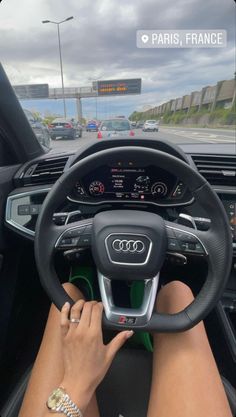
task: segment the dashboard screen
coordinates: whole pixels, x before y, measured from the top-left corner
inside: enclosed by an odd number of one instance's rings
[[[166,171],[155,167],[154,166],[138,167],[131,164],[131,166],[102,166],[90,173],[79,181],[76,185],[74,190],[77,197],[82,197],[83,199],[118,200],[146,201],[167,200],[171,200],[180,199],[185,193],[186,189],[185,185],[174,176]]]
[[[236,201],[230,196],[222,196],[222,202],[224,206],[228,216],[230,224],[230,227],[232,232],[233,240],[236,241]]]

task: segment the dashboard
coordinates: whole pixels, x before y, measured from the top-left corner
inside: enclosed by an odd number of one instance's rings
[[[73,201],[84,202],[94,204],[110,201],[115,202],[121,202],[125,201],[136,202],[141,202],[159,205],[184,205],[192,202],[193,198],[191,194],[187,189],[183,182],[166,171],[155,167],[151,165],[143,166],[138,165],[135,161],[119,161],[116,165],[108,166],[102,166],[91,172],[86,176],[77,181],[69,197]]]
[[[117,160],[112,160],[110,165],[104,165],[92,170],[85,176],[77,180],[73,187],[68,193],[67,200],[57,210],[53,218],[56,224],[63,224],[92,217],[100,211],[121,208],[151,211],[160,215],[167,220],[173,221],[177,223],[182,221],[181,216],[193,218],[193,227],[204,228],[209,227],[210,214],[202,211],[185,185],[180,179],[168,172],[168,167],[164,170],[153,166],[146,161],[130,160],[122,160],[117,156]],[[76,154],[45,155],[22,166],[14,178],[15,188],[8,197],[6,206],[5,223],[8,228],[25,237],[33,240],[36,222],[44,200],[57,178],[72,165],[93,153],[110,147],[129,146],[130,140],[111,139],[83,145]],[[170,153],[174,156],[180,158],[204,175],[217,193],[223,204],[227,214],[232,233],[233,245],[236,254],[236,189],[235,184],[236,158],[233,146],[210,144],[185,144],[178,147],[163,141],[140,139],[137,145],[151,148]],[[58,173],[58,166],[63,162],[63,166],[60,173]]]

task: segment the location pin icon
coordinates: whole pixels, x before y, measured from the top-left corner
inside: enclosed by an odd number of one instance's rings
[[[149,38],[150,37],[146,34],[143,34],[141,38],[143,43],[144,43],[144,44],[148,42]]]

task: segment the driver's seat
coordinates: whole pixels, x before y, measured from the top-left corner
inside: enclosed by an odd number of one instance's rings
[[[122,349],[117,355],[106,377],[98,390],[97,394],[100,411],[102,417],[146,417],[151,380],[152,354],[142,350]],[[0,417],[17,417],[30,374],[30,370],[28,370],[13,392],[4,408],[0,413]],[[236,417],[236,391],[226,379],[222,379],[231,408],[233,416]]]

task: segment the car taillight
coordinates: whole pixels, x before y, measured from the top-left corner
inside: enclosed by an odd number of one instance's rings
[[[49,124],[48,127],[50,129],[52,129],[54,126],[51,124]]]
[[[100,130],[97,135],[98,140],[99,139],[102,139],[102,134]]]
[[[131,130],[129,134],[129,136],[135,136],[135,135],[134,131]]]
[[[72,128],[72,125],[70,123],[66,123],[68,124],[65,124],[65,128]]]

